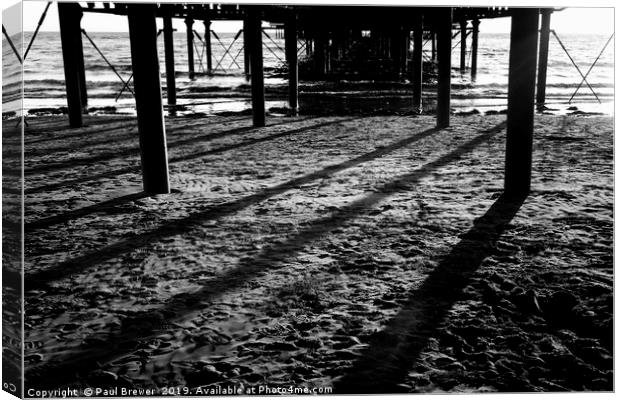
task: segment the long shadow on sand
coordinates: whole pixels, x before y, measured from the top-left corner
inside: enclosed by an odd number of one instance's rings
[[[53,366],[39,368],[36,373],[36,383],[28,383],[34,386],[42,387],[75,381],[79,375],[98,368],[98,364],[125,354],[135,343],[149,338],[156,334],[153,327],[162,314],[174,320],[203,307],[216,296],[228,291],[242,287],[247,280],[278,269],[285,260],[295,256],[309,244],[370,209],[396,192],[408,190],[434,171],[453,162],[489,139],[504,128],[505,122],[484,132],[450,152],[424,165],[412,172],[398,177],[392,181],[377,188],[375,192],[336,211],[330,216],[314,220],[298,233],[290,236],[284,241],[271,245],[250,260],[242,262],[229,271],[218,276],[201,289],[195,292],[176,295],[167,301],[164,306],[145,312],[142,316],[132,317],[132,323],[122,323],[119,332],[111,333],[109,339],[100,341],[95,344],[76,349],[80,353],[74,359],[66,360]],[[249,205],[313,180],[379,157],[430,135],[438,129],[431,129],[341,164],[335,165],[275,187],[259,194],[247,197],[229,205],[226,210],[213,210],[193,215],[170,226],[160,228],[148,234],[130,238],[101,250],[58,265],[51,271],[46,271],[27,277],[25,282],[32,282],[36,279],[40,284],[49,279],[55,279],[82,268],[115,257],[120,253],[200,225],[205,220],[237,211]],[[136,318],[142,321],[139,325],[143,327],[139,332],[135,328]]]
[[[236,213],[252,205],[301,186],[318,179],[322,179],[338,172],[375,159],[383,156],[403,147],[425,138],[438,131],[435,127],[410,137],[339,164],[332,165],[320,170],[294,179],[234,201],[209,207],[205,210],[194,213],[186,217],[170,221],[156,229],[129,237],[118,242],[75,258],[67,260],[43,271],[27,275],[27,290],[40,288],[47,286],[48,282],[61,278],[89,267],[119,256],[126,252],[158,241],[164,238],[176,235],[194,228],[199,228],[205,222]]]
[[[60,136],[43,140],[31,139],[25,135],[25,146],[30,146],[33,144],[40,145],[42,141],[53,142],[43,145],[45,154],[49,154],[55,152],[69,152],[73,150],[80,150],[88,147],[113,143],[116,148],[120,143],[129,142],[138,143],[137,121],[133,120],[120,121],[125,123],[121,125],[117,124],[112,126],[107,120],[103,120],[95,125],[96,129],[89,130],[85,128],[79,139],[73,142],[73,147],[65,142],[58,145],[54,145],[51,143],[66,140],[68,137]],[[219,125],[223,123],[227,124],[236,122],[247,119],[248,117],[228,119],[224,121],[184,120],[179,121],[175,120],[167,120],[166,131],[167,135],[178,131],[182,131],[199,126],[203,126],[207,127],[215,124]],[[189,125],[188,121],[195,121]],[[200,136],[194,133],[194,137]],[[175,124],[181,122],[183,124]]]
[[[26,144],[37,144],[56,141],[60,139],[81,138],[86,134],[101,132],[110,129],[105,126],[125,121],[132,125],[136,125],[135,119],[130,116],[115,118],[109,118],[102,122],[98,119],[96,124],[90,125],[89,120],[86,120],[86,125],[80,128],[71,128],[67,119],[58,124],[50,123],[48,119],[39,124],[30,123],[29,127],[25,129],[24,136]],[[45,135],[42,137],[35,137],[39,135]],[[55,135],[50,137],[51,133]]]
[[[394,393],[404,391],[396,385],[405,380],[430,338],[437,337],[441,324],[454,304],[459,300],[463,289],[467,286],[485,258],[494,250],[494,245],[523,204],[525,197],[513,198],[502,195],[483,216],[476,220],[473,227],[462,236],[461,240],[430,274],[419,288],[414,291],[400,311],[388,323],[384,330],[373,335],[367,348],[345,376],[335,386],[335,394],[356,393]]]
[[[131,156],[136,156],[140,154],[140,150],[138,146],[138,139],[135,135],[135,146],[122,149],[117,148],[118,141],[113,141],[116,148],[111,151],[83,157],[72,157],[68,161],[52,163],[45,163],[41,165],[23,169],[25,174],[42,174],[57,170],[74,168],[80,165],[91,165],[115,159]],[[250,125],[204,135],[195,135],[174,140],[168,140],[167,145],[169,149],[182,146],[188,144],[194,144],[215,139],[226,136],[238,135],[258,129]],[[291,121],[284,121],[268,125],[267,128],[291,123]],[[185,129],[188,127],[181,127],[169,131]],[[302,121],[309,118],[305,118],[294,121],[297,122]],[[83,151],[86,146],[82,146]],[[67,151],[72,149],[68,147]],[[137,134],[138,132],[131,132]]]
[[[150,195],[145,192],[139,192],[115,198],[85,207],[65,212],[65,213],[41,219],[25,224],[24,229],[26,234],[30,233],[35,230],[46,228],[50,226],[66,222],[76,218],[79,218],[92,213],[97,213],[124,203],[137,200],[148,197]]]
[[[306,131],[319,128],[333,124],[350,121],[359,118],[350,118],[329,121],[273,134],[258,138],[219,147],[202,152],[189,154],[182,156],[169,158],[169,164],[191,160],[240,148],[300,133]],[[42,186],[26,189],[24,194],[29,195],[59,189],[67,186],[96,180],[102,178],[112,177],[128,173],[137,173],[141,170],[140,166],[122,168],[97,174],[93,174]],[[235,133],[245,133],[245,131],[250,131],[256,128],[244,127],[243,131]],[[236,134],[231,131],[226,134]],[[281,124],[290,123],[290,121],[288,121]],[[225,136],[224,132],[219,136]],[[272,127],[280,124],[273,124]]]

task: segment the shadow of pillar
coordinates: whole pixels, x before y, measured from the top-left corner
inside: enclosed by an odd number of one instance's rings
[[[391,393],[403,391],[397,385],[403,382],[407,375],[412,369],[430,338],[436,337],[449,311],[460,298],[462,291],[470,282],[484,260],[492,253],[495,244],[522,205],[525,197],[509,197],[503,194],[482,217],[476,219],[473,227],[463,235],[461,240],[441,261],[420,287],[413,292],[398,314],[389,321],[384,329],[373,336],[367,349],[344,377],[335,386],[334,394],[355,393]]]

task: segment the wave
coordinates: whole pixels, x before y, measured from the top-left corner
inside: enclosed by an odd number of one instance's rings
[[[478,84],[480,83],[454,83],[451,85],[453,89],[507,89],[507,81],[502,83],[496,82]],[[547,82],[546,88],[569,89],[575,89],[579,86],[578,82],[571,83]],[[589,84],[592,88],[609,89],[613,89],[614,85],[610,83],[598,83],[594,82]],[[584,83],[581,87],[585,86],[588,87]]]
[[[391,92],[408,92],[411,84],[403,83],[390,84],[386,83],[368,84],[363,82],[359,83],[325,83],[301,82],[300,91],[308,93],[330,92],[347,93],[360,93],[364,92],[373,93],[386,91]],[[249,92],[250,86],[244,83],[238,84],[229,84],[225,85],[217,82],[206,83],[195,85],[179,83],[177,87],[177,93],[181,96],[186,93],[197,94],[245,92]],[[64,93],[65,89],[65,81],[61,79],[29,79],[23,82],[25,92],[38,98],[53,97],[59,92]],[[463,91],[479,96],[489,96],[507,93],[507,82],[490,82],[486,83],[452,82],[452,88],[455,92]],[[124,84],[117,79],[98,81],[87,81],[87,91],[90,93],[114,98]],[[572,83],[552,82],[547,84],[547,91],[560,93],[575,90],[579,86],[577,82]],[[594,82],[589,85],[598,92],[604,92],[613,91],[614,85],[610,83],[598,83]],[[13,82],[6,82],[3,86],[3,92],[17,92],[21,90],[21,82],[18,80]],[[288,84],[284,83],[266,85],[266,89],[272,92],[285,91]],[[165,81],[162,80],[162,92],[165,91]],[[436,86],[432,84],[424,86],[429,89]],[[583,84],[582,90],[587,89],[587,85]]]
[[[112,72],[112,70],[107,64],[103,63],[104,64],[94,65],[87,65],[86,68],[86,72],[91,71],[108,71]],[[119,64],[121,65],[114,65],[114,67],[119,73],[122,72],[127,72],[131,74],[132,70],[132,68],[131,64],[127,65]]]
[[[23,82],[26,90],[46,90],[65,89],[65,81],[57,79],[36,79],[34,80],[30,79]],[[114,89],[122,87],[123,83],[117,79],[116,80],[96,81],[87,81],[86,84],[88,90],[107,89]]]
[[[570,61],[571,60],[561,61],[556,60],[549,63],[548,68],[548,73],[554,71],[552,70],[570,71],[573,73],[578,74],[578,72]],[[614,69],[614,62],[601,61],[599,60],[593,69],[593,72],[596,68],[597,70],[604,69]],[[585,73],[584,68],[588,68],[592,61],[592,60],[578,62],[576,59],[577,64],[579,65],[581,70]]]

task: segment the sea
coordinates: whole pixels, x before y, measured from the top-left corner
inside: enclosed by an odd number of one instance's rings
[[[550,38],[547,83],[547,106],[549,111],[556,113],[579,112],[613,114],[614,86],[614,42],[612,38],[595,65],[591,67],[610,36],[589,34],[559,34]],[[194,46],[196,76],[191,80],[188,73],[186,33],[179,31],[174,33],[176,82],[178,111],[190,113],[240,112],[251,107],[249,86],[243,71],[243,47],[242,36],[235,32],[216,33],[212,38],[214,74],[206,74],[206,53],[202,36],[196,38]],[[132,75],[129,33],[90,32],[83,40],[89,108],[91,113],[135,113],[134,97],[128,89],[123,90],[124,84]],[[456,112],[503,110],[507,105],[508,64],[509,60],[509,34],[488,33],[481,31],[479,38],[478,67],[477,79],[473,82],[468,69],[464,75],[458,71],[460,47],[457,40],[453,40],[452,106]],[[66,105],[63,65],[59,32],[39,32],[24,63],[24,96],[23,109],[27,117],[61,112]],[[284,40],[280,31],[267,29],[263,40],[267,109],[286,108],[286,75],[284,71]],[[20,67],[3,61],[3,117],[19,111]],[[166,97],[163,35],[158,40],[163,97]],[[15,56],[3,37],[3,60],[11,60]],[[372,95],[371,85],[364,85],[368,93],[356,86],[350,96]],[[309,88],[319,83],[302,81],[300,86],[302,112],[304,87]],[[424,87],[424,96],[430,98],[435,95],[432,83]],[[427,42],[424,47],[425,59],[430,57],[431,43]],[[32,33],[24,33],[24,48],[29,43]],[[306,55],[300,41],[300,63]],[[467,53],[467,65],[471,65],[471,53]],[[582,76],[587,74],[587,83],[582,83]]]

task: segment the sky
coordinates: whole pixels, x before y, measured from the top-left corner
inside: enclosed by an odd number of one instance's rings
[[[553,14],[551,20],[552,29],[554,29],[559,33],[587,33],[610,34],[614,31],[614,9],[610,7],[611,3],[607,2],[592,2],[588,5],[605,5],[609,7],[570,7]],[[93,32],[100,31],[127,31],[127,17],[90,13],[86,13],[82,21],[82,26],[85,30]],[[25,31],[33,31],[38,23],[40,16],[46,5],[45,1],[32,0],[23,2],[24,19],[23,24]],[[510,18],[499,18],[492,20],[483,20],[480,26],[481,32],[503,32],[508,33],[510,29]],[[41,31],[58,31],[58,18],[56,4],[50,7],[46,18],[41,27]],[[217,32],[236,32],[242,25],[238,22],[214,21],[211,28]],[[181,19],[175,19],[173,23],[175,28],[185,31],[185,25]],[[400,4],[416,4],[412,1],[401,1]],[[433,1],[426,1],[425,4],[432,5]],[[7,5],[15,2],[6,0]],[[585,2],[575,3],[584,6]],[[336,2],[345,4],[345,0]],[[567,0],[562,4],[570,4]],[[475,5],[483,5],[482,1]],[[524,2],[519,4],[528,5]],[[538,2],[539,7],[542,2]],[[157,24],[161,24],[160,19]]]
[[[22,30],[21,26],[22,20],[20,17],[21,12],[19,7],[15,6],[12,6],[8,8],[3,8],[2,22],[8,33],[12,35]]]

